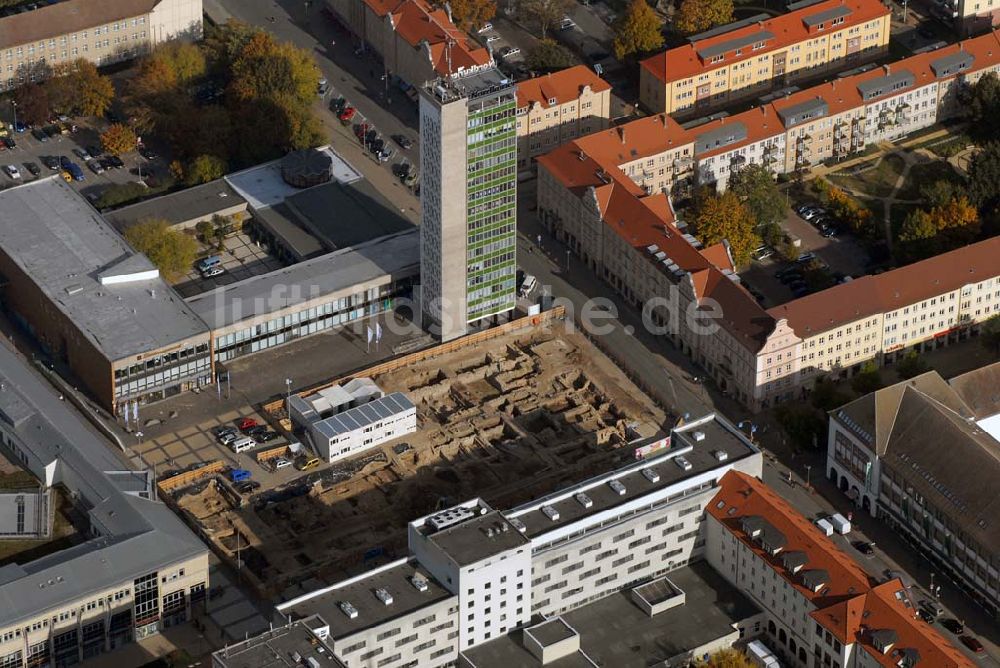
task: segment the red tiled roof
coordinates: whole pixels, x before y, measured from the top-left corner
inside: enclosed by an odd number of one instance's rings
[[[611,86],[588,67],[579,65],[556,72],[532,78],[518,83],[517,90],[518,108],[524,107],[536,102],[544,108],[550,107],[550,100],[555,99],[558,106],[569,101],[578,99],[584,86],[589,86],[594,93],[611,90]]]
[[[857,644],[882,666],[893,668],[899,665],[901,651],[914,650],[920,655],[920,664],[937,668],[965,668],[975,665],[930,627],[917,619],[902,583],[897,578],[876,586],[859,565],[845,554],[803,516],[761,481],[733,469],[720,479],[720,490],[705,510],[748,547],[816,607],[810,616],[845,644]],[[767,552],[743,530],[743,518],[762,518],[782,534],[786,543],[775,556]],[[872,645],[871,632],[891,629],[897,638],[885,654]],[[802,585],[802,573],[819,569],[826,572],[825,584],[816,591]],[[806,562],[796,574],[785,567],[781,557],[790,553],[802,553]]]
[[[768,310],[775,319],[785,318],[798,336],[806,338],[846,323],[879,313],[891,311],[1000,274],[1000,236],[983,241],[878,275],[867,276],[803,297]]]
[[[487,65],[492,61],[489,52],[452,23],[443,9],[433,7],[423,0],[365,0],[366,4],[379,16],[391,15],[396,32],[411,46],[421,48],[424,41],[430,46],[430,57],[436,72],[444,77],[461,69]]]
[[[747,135],[745,139],[707,151],[698,154],[698,160],[729,152],[774,136],[784,134],[785,130],[780,118],[770,105],[763,105],[738,114],[721,118],[690,128],[690,132],[696,136],[729,124],[741,123],[746,127]]]
[[[841,26],[837,26],[836,31],[843,30],[850,26],[864,23],[889,14],[890,10],[878,0],[826,0],[804,8],[668,50],[642,61],[640,65],[663,82],[682,80],[702,72],[732,65],[823,34],[828,34],[809,29],[803,20],[825,11],[847,6],[852,12]],[[746,46],[741,57],[733,57],[733,51],[729,51],[722,62],[714,63],[703,61],[698,52],[736,39],[754,36],[763,30],[769,32],[775,36],[767,40],[764,47],[755,51]]]

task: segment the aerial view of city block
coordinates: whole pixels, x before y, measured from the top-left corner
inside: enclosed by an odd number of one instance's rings
[[[1000,668],[1000,0],[0,0],[0,668]]]

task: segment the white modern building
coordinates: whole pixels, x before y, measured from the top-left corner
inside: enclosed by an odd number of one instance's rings
[[[466,665],[494,665],[465,655],[472,651],[503,655],[509,632],[536,623],[539,619],[588,608],[590,603],[651,582],[701,557],[705,549],[701,526],[705,510],[727,470],[740,470],[751,476],[761,475],[761,452],[737,429],[717,415],[709,415],[673,430],[668,447],[655,456],[572,486],[509,511],[498,511],[479,498],[410,522],[408,529],[409,557],[279,605],[278,611],[294,620],[318,614],[329,626],[334,655],[351,668],[435,667],[453,664],[462,655]],[[616,617],[626,619],[630,613],[648,620],[652,613],[628,603]],[[659,612],[659,598],[649,597]],[[614,607],[620,601],[611,598],[606,603]]]
[[[295,425],[303,429],[318,455],[329,462],[349,457],[415,431],[417,426],[416,408],[402,392],[396,392],[386,395],[370,378],[357,378],[339,386],[332,386],[305,397],[297,395],[288,397],[287,404],[289,415]]]
[[[513,310],[516,296],[516,193],[517,175],[516,86],[499,69],[487,67],[433,81],[421,88],[420,115],[422,193],[421,254],[421,310],[443,341],[463,335],[471,324]]]

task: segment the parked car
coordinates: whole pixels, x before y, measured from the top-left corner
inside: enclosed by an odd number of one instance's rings
[[[30,162],[24,162],[23,164],[26,170],[30,173],[35,176],[39,175],[41,170],[37,164],[29,161]]]
[[[72,148],[72,152],[79,158],[85,162],[89,160],[92,156],[88,153],[88,151],[80,147]]]
[[[497,35],[488,35],[486,39],[486,43],[491,43],[499,40],[501,36]]]
[[[220,266],[215,266],[207,269],[202,272],[202,277],[207,278],[214,277],[225,273],[225,269]]]
[[[351,122],[354,117],[356,113],[356,108],[349,106],[347,106],[338,114],[338,118],[342,123],[347,124]]]
[[[411,164],[407,162],[401,162],[394,165],[392,169],[394,175],[401,180],[405,179],[409,174],[413,168]]]
[[[245,433],[250,432],[248,431],[257,426],[258,426],[258,422],[254,418],[246,417],[240,420],[237,424],[238,428]]]
[[[100,160],[96,159],[91,159],[86,163],[89,169],[96,174],[100,174],[104,173],[105,169]]]
[[[48,135],[40,128],[36,128],[31,131],[32,136],[41,143],[48,142]]]
[[[874,557],[875,553],[874,547],[871,542],[863,541],[854,541],[852,544],[858,552],[867,557]]]
[[[223,432],[218,435],[217,439],[220,443],[224,445],[228,445],[233,442],[237,440],[238,436],[235,432]]]
[[[251,493],[261,487],[261,483],[253,480],[249,480],[238,483],[234,486],[235,490],[242,495],[246,495]]]
[[[115,155],[108,155],[107,159],[112,166],[112,167],[116,169],[120,169],[124,167],[124,163],[120,157]]]
[[[413,141],[404,135],[400,134],[392,135],[392,139],[404,150],[409,150],[413,145]]]
[[[970,635],[962,635],[959,639],[967,648],[976,654],[981,654],[985,653],[984,647],[978,639]]]
[[[330,110],[336,114],[340,114],[344,109],[347,105],[347,100],[342,95],[330,101]]]
[[[146,159],[151,161],[157,159],[158,155],[150,149],[143,147],[138,151],[141,156]]]
[[[926,610],[933,616],[937,618],[944,614],[944,610],[934,601],[927,599],[922,599],[919,603],[920,608]]]
[[[520,54],[521,52],[518,47],[505,47],[501,50],[500,54],[502,58],[509,58]]]
[[[20,179],[21,177],[20,172],[16,166],[12,164],[4,165],[4,170],[7,175],[12,179]]]
[[[258,443],[265,443],[275,439],[280,435],[277,432],[268,430],[254,434],[253,437]]]
[[[222,435],[229,434],[235,435],[237,432],[233,427],[227,426],[219,426],[214,429],[213,432],[217,437],[221,437]]]
[[[569,30],[575,28],[576,26],[575,22],[569,17],[564,17],[558,25],[558,30]]]
[[[786,272],[776,276],[780,282],[787,285],[797,281],[801,281],[804,280],[803,274],[798,271],[793,271],[789,272]]]
[[[55,156],[43,156],[40,158],[45,167],[53,171],[59,170],[61,166],[59,158]]]
[[[816,255],[812,252],[807,252],[800,254],[796,261],[797,263],[804,264],[816,259]]]
[[[389,145],[384,145],[383,149],[378,152],[377,156],[380,162],[388,162],[392,158],[396,151]]]
[[[491,22],[487,22],[483,24],[483,25],[478,31],[479,34],[483,34],[492,30],[493,30],[493,26]]]
[[[821,236],[825,238],[829,238],[836,237],[838,233],[837,228],[831,225],[820,231]]]
[[[287,467],[292,465],[291,461],[283,457],[278,457],[274,462],[274,466],[275,470],[280,470]]]
[[[12,149],[16,147],[16,142],[12,136],[8,135],[1,138],[6,148]]]
[[[313,469],[317,467],[321,464],[321,460],[315,457],[303,462],[298,468],[302,471],[307,471]]]
[[[955,635],[960,635],[964,634],[964,624],[959,620],[952,618],[946,618],[941,621],[942,626]]]
[[[372,141],[369,142],[368,145],[369,150],[372,154],[377,155],[384,149],[385,143],[383,139],[377,137]]]
[[[86,146],[86,151],[91,157],[96,158],[102,156],[105,152],[98,146],[94,145]]]

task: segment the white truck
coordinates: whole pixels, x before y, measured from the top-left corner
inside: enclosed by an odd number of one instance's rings
[[[851,522],[842,515],[838,513],[830,517],[829,521],[832,525],[834,529],[838,534],[843,535],[850,533],[851,529]]]
[[[815,524],[824,535],[828,536],[832,536],[834,530],[832,525],[829,520],[822,518],[815,521]]]

